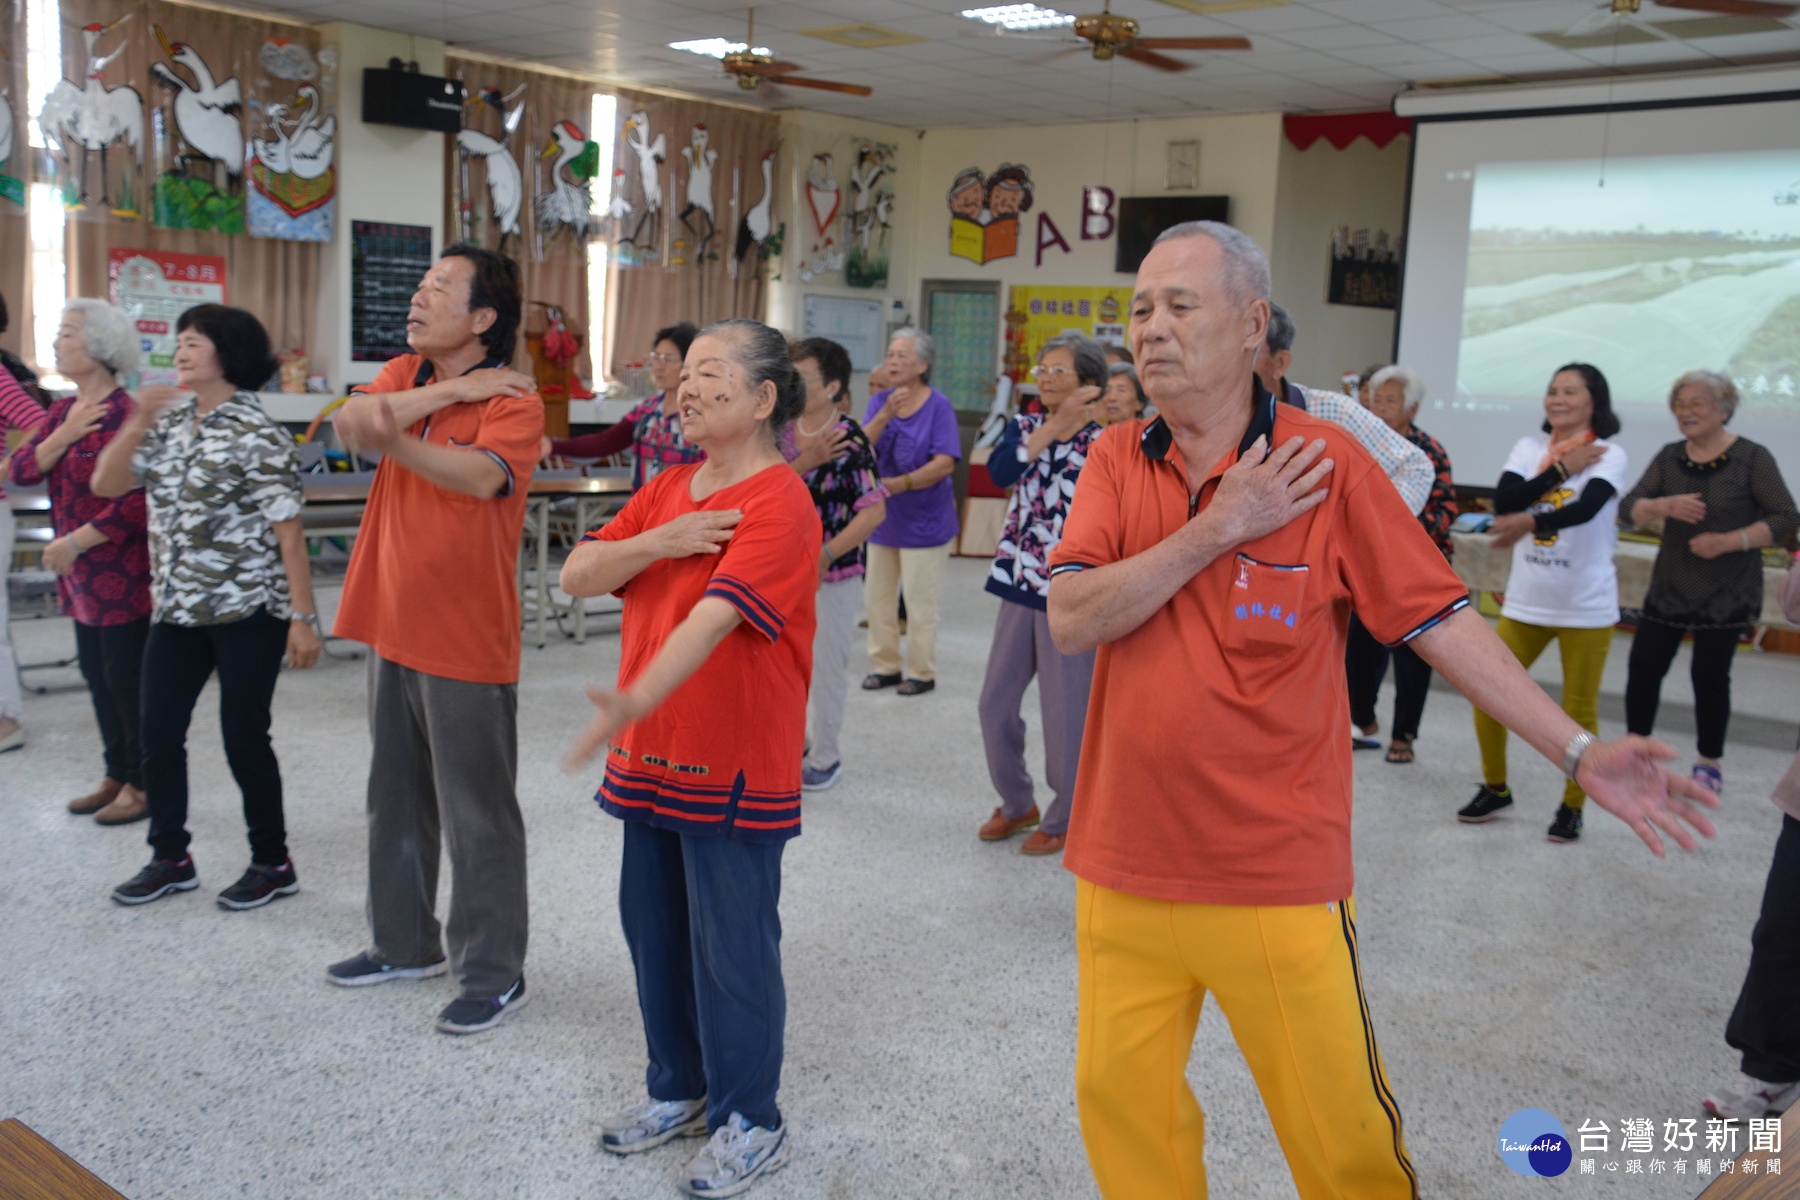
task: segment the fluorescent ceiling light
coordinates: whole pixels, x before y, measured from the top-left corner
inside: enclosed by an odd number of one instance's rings
[[[1077,19],[1072,15],[1031,3],[1018,3],[999,6],[962,10],[962,17],[1016,30],[1025,30],[1069,26]]]
[[[717,37],[712,38],[669,43],[670,48],[689,52],[722,60],[727,53],[742,51],[747,48],[747,44],[732,42]],[[756,47],[754,53],[761,55],[769,55],[774,52],[765,47]]]

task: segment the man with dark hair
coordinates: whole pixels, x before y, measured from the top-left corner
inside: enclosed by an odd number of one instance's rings
[[[368,786],[371,948],[327,969],[330,982],[349,987],[456,972],[459,996],[438,1014],[436,1029],[459,1034],[490,1029],[526,999],[522,970],[528,930],[524,825],[515,793],[517,758],[516,717],[521,621],[514,575],[528,488],[543,431],[543,410],[531,379],[508,368],[522,310],[517,265],[495,252],[459,244],[446,249],[415,290],[406,324],[411,353],[391,360],[373,381],[354,390],[336,419],[337,432],[351,450],[381,459],[347,575],[334,632],[371,646],[369,711],[373,750]],[[450,846],[453,886],[446,926],[441,931],[435,909],[441,837]]]

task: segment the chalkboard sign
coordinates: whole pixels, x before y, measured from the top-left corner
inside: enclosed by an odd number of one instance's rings
[[[405,327],[411,298],[432,262],[432,233],[429,227],[352,220],[351,361],[384,362],[408,351]]]

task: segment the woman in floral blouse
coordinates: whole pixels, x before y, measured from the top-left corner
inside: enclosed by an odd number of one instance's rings
[[[103,744],[105,776],[95,792],[69,802],[69,812],[94,815],[99,824],[125,824],[148,816],[139,747],[141,665],[151,609],[145,497],[140,487],[108,500],[89,490],[99,455],[125,425],[134,405],[116,377],[136,371],[140,354],[136,332],[123,310],[99,300],[79,299],[66,304],[54,344],[56,371],[77,384],[77,393],[54,403],[47,422],[14,456],[11,475],[17,486],[47,486],[55,538],[43,551],[43,562],[58,574],[59,609],[73,620],[80,668],[89,690]]]
[[[705,453],[683,440],[675,404],[685,356],[698,331],[691,323],[683,322],[657,331],[649,359],[651,377],[659,392],[630,409],[618,423],[602,432],[569,439],[543,439],[542,457],[601,459],[629,450],[634,455],[632,488],[635,492],[666,467],[701,461]]]
[[[805,387],[805,409],[789,429],[792,439],[792,465],[805,479],[822,523],[825,541],[819,555],[820,584],[816,599],[817,622],[810,692],[811,720],[801,787],[809,792],[829,789],[841,776],[839,739],[857,620],[863,609],[864,543],[885,518],[887,493],[880,482],[874,451],[858,422],[840,410],[850,384],[852,365],[847,350],[830,339],[809,338],[792,345],[791,357]]]
[[[1070,816],[1096,651],[1066,656],[1052,642],[1046,615],[1050,553],[1061,540],[1063,524],[1090,446],[1102,431],[1098,421],[1109,376],[1103,346],[1090,339],[1066,333],[1046,341],[1034,372],[1045,413],[1014,416],[988,458],[988,469],[997,486],[1014,486],[986,590],[1002,598],[978,709],[990,775],[1002,803],[978,832],[983,840],[1002,840],[1037,825],[1020,849],[1027,855],[1050,855],[1063,849]],[[1038,681],[1045,750],[1046,780],[1054,799],[1041,818],[1025,756],[1025,724],[1019,709],[1034,675]]]
[[[303,503],[296,444],[250,393],[276,370],[268,336],[254,316],[242,310],[201,304],[179,317],[175,363],[181,388],[144,388],[129,420],[100,456],[91,485],[96,496],[120,497],[141,483],[146,492],[152,560],[153,623],[144,648],[142,747],[153,859],[133,878],[111,892],[117,903],[138,905],[199,886],[188,833],[187,729],[200,692],[216,669],[220,682],[220,722],[228,761],[242,793],[251,850],[251,866],[218,900],[227,909],[252,908],[299,889],[287,848],[280,771],[269,737],[273,691],[284,656],[298,669],[312,666],[322,649],[300,516]]]
[[[1432,673],[1431,667],[1408,646],[1389,648],[1377,641],[1352,614],[1346,650],[1346,664],[1352,720],[1367,735],[1377,731],[1376,698],[1391,655],[1397,682],[1388,763],[1410,764]],[[1396,432],[1422,450],[1434,465],[1434,481],[1418,520],[1448,560],[1454,551],[1449,532],[1458,512],[1450,459],[1438,441],[1412,423],[1426,393],[1423,379],[1400,365],[1377,369],[1369,379],[1367,406]]]

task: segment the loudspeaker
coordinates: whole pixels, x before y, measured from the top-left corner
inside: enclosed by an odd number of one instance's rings
[[[362,119],[365,123],[391,125],[450,133],[460,131],[465,90],[463,82],[404,71],[382,68],[366,68],[363,77]]]

